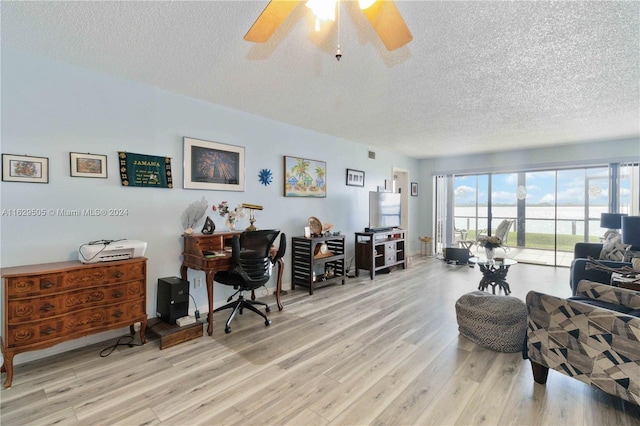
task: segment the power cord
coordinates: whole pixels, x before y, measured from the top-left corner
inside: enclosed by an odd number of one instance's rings
[[[110,355],[118,346],[126,346],[130,347],[139,346],[143,346],[140,344],[133,344],[134,336],[129,335],[125,335],[120,337],[115,344],[104,349],[100,353],[100,357],[106,357]],[[123,339],[129,339],[125,342],[122,342]]]
[[[197,307],[196,301],[195,300],[193,296],[194,295],[189,294],[189,295],[193,301],[194,307],[195,308],[194,315],[196,319],[196,320],[200,319],[200,313]]]

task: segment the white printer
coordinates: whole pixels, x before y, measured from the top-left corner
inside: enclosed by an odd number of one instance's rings
[[[104,262],[134,258],[144,256],[146,249],[147,243],[142,241],[122,239],[123,240],[100,240],[82,244],[79,246],[78,251],[79,260],[83,263],[91,263]]]

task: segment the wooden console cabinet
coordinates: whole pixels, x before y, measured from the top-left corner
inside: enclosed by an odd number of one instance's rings
[[[398,265],[405,269],[407,265],[407,258],[405,244],[405,230],[394,229],[393,230],[378,232],[359,232],[355,233],[355,258],[356,276],[359,276],[360,269],[368,270],[372,280],[375,276],[375,272],[383,269]]]
[[[307,237],[292,237],[292,290],[294,290],[296,285],[301,285],[309,288],[309,294],[312,295],[315,286],[322,285],[341,281],[344,286],[345,280],[345,238],[343,234],[336,236],[326,236],[306,238]],[[323,253],[321,249],[324,244],[327,251]]]
[[[146,306],[146,257],[126,260],[83,265],[80,261],[70,261],[4,268],[0,271],[3,279],[3,302],[4,312],[1,345],[4,361],[1,372],[6,372],[5,388],[11,387],[13,375],[13,359],[16,354],[46,348],[73,339],[104,331],[130,326],[130,331],[134,335],[134,323],[141,323],[140,336],[142,343],[146,343],[145,330],[147,321]]]

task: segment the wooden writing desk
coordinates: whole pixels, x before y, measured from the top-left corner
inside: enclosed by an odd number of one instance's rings
[[[187,280],[187,272],[188,268],[205,272],[208,301],[208,324],[207,331],[208,335],[212,335],[213,329],[213,302],[214,298],[213,286],[215,273],[219,271],[226,271],[230,269],[231,265],[231,241],[236,234],[242,233],[238,231],[229,231],[227,232],[215,232],[209,235],[201,234],[197,234],[183,235],[183,258],[180,272],[182,280]],[[279,310],[283,309],[280,299],[281,285],[284,262],[281,258],[278,262],[278,270],[276,297]],[[202,253],[206,251],[215,252],[225,252],[225,257],[207,257]],[[252,300],[255,296],[252,291]]]

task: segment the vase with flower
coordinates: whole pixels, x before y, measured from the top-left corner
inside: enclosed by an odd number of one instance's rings
[[[480,245],[485,248],[485,253],[487,261],[492,262],[495,256],[495,249],[502,246],[502,241],[499,237],[495,236],[488,236],[480,241]]]
[[[233,209],[230,209],[227,201],[223,201],[216,206],[215,205],[211,206],[213,211],[218,211],[221,217],[226,217],[225,221],[225,225],[229,230],[234,231],[236,226],[236,222],[246,216],[244,209],[241,205],[239,205]]]

